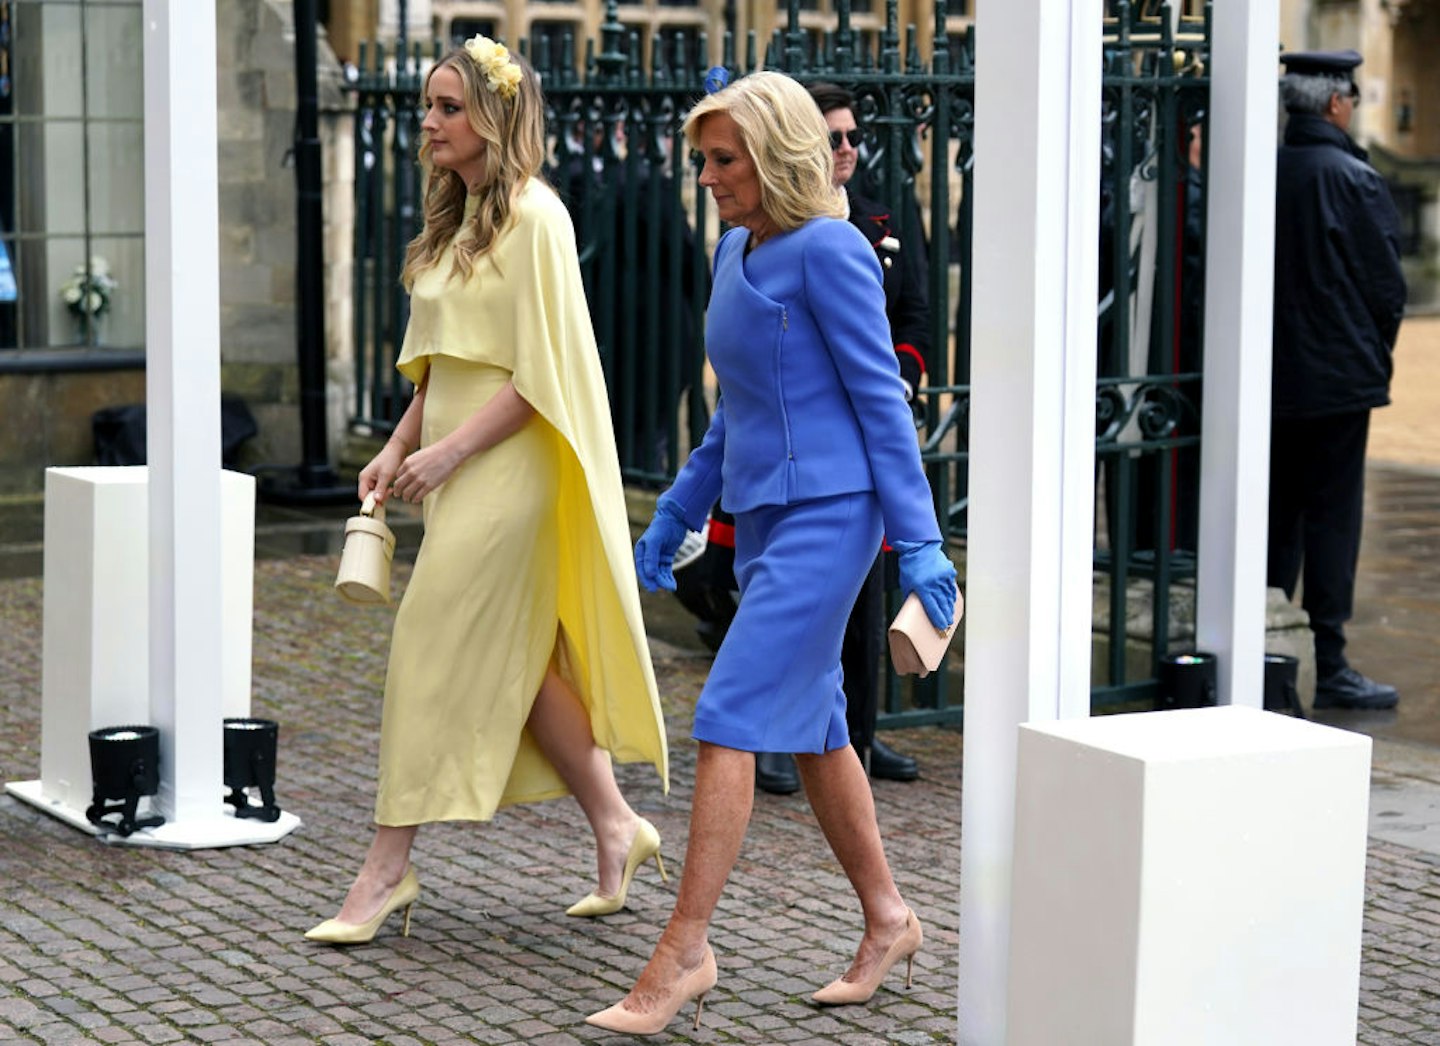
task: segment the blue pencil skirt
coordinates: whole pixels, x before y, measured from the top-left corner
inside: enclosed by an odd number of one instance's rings
[[[882,525],[878,500],[870,491],[753,510],[737,515],[735,523],[735,571],[742,598],[695,708],[694,739],[745,751],[823,753],[849,743],[840,660],[843,632],[856,598],[881,544]]]

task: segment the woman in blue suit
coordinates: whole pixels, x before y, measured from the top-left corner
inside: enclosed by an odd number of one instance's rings
[[[633,1035],[660,1032],[690,998],[700,1001],[717,980],[708,924],[740,849],[753,804],[754,752],[794,751],[810,805],[862,904],[866,928],[849,971],[812,996],[821,1005],[868,1001],[889,968],[920,949],[922,927],[895,887],[882,845],[867,776],[848,738],[839,655],[845,623],[883,534],[899,552],[901,589],[918,593],[936,627],[949,627],[957,594],[955,572],[944,551],[889,333],[881,268],[866,238],[844,219],[844,197],[833,185],[828,127],[805,89],[782,74],[761,71],[702,99],[687,117],[684,134],[705,161],[699,184],[710,189],[720,218],[732,227],[717,244],[705,342],[722,394],[708,431],[658,505],[654,519],[636,547],[637,571],[647,589],[674,588],[671,560],[687,530],[699,530],[716,499],[736,518],[736,574],[743,597],[696,706],[693,734],[699,743],[688,855],[673,914],[635,988],[619,1003],[586,1019],[592,1024]]]

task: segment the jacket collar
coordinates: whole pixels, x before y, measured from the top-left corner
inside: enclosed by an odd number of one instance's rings
[[[1285,128],[1284,143],[1289,146],[1332,145],[1363,161],[1368,162],[1368,152],[1357,144],[1350,136],[1322,117],[1311,114],[1296,113],[1290,115]]]
[[[882,206],[855,192],[848,182],[844,188],[847,205],[846,218],[863,233],[873,246],[892,233],[890,222],[891,214],[883,211]]]

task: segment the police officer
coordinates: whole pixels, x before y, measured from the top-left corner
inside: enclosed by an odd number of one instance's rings
[[[1393,350],[1407,294],[1399,259],[1399,221],[1386,184],[1348,132],[1360,95],[1352,74],[1363,58],[1352,51],[1282,53],[1286,72],[1280,88],[1288,116],[1277,166],[1268,583],[1292,597],[1303,566],[1303,602],[1314,638],[1317,674],[1314,708],[1385,709],[1397,705],[1397,689],[1369,679],[1348,665],[1343,624],[1351,617],[1363,511],[1364,465],[1370,410],[1388,404]]]
[[[881,265],[891,337],[908,399],[912,398],[922,379],[930,343],[928,331],[927,257],[917,214],[912,226],[918,233],[902,243],[898,222],[890,209],[853,191],[851,179],[857,173],[861,136],[853,112],[853,99],[849,92],[835,84],[815,83],[808,88],[830,127],[836,186],[845,186],[850,220],[874,247]],[[883,561],[878,555],[847,623],[841,657],[847,703],[847,724],[851,739],[873,778],[913,782],[920,774],[915,760],[892,749],[877,738],[875,729],[879,700],[879,675],[885,640]],[[762,790],[787,795],[800,787],[792,756],[782,753],[759,753],[756,762],[756,783]],[[836,300],[835,308],[844,308],[844,300]]]

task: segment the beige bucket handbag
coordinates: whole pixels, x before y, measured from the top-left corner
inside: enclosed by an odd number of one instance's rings
[[[395,544],[395,535],[385,522],[385,509],[372,492],[364,500],[359,514],[350,518],[345,525],[345,539],[335,587],[345,599],[358,604],[389,604],[391,566]]]

